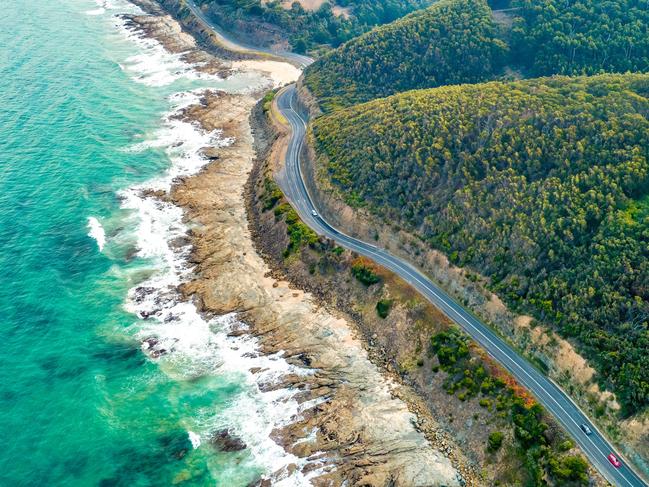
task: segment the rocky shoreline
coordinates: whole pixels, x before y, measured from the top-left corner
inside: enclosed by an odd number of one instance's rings
[[[422,423],[409,411],[407,403],[399,398],[401,387],[371,362],[362,343],[355,335],[351,324],[321,307],[313,296],[273,277],[270,269],[255,249],[248,226],[244,190],[255,156],[249,118],[259,94],[204,92],[199,103],[183,110],[180,116],[207,131],[220,130],[232,143],[224,147],[204,149],[210,162],[199,174],[176,181],[169,195],[156,195],[183,207],[193,247],[191,261],[195,266],[195,279],[183,285],[181,291],[186,299],[194,301],[201,312],[211,316],[233,313],[250,328],[231,333],[251,333],[258,339],[262,353],[278,356],[310,372],[284,376],[278,381],[264,385],[261,389],[291,388],[301,406],[301,413],[289,424],[278,426],[271,437],[286,450],[305,461],[268,475],[259,481],[259,485],[271,484],[276,480],[288,478],[298,467],[313,485],[351,485],[454,486],[466,483],[447,457],[431,444],[416,425]],[[128,21],[145,34],[153,36],[169,50],[182,54],[185,60],[225,77],[235,70],[259,70],[279,81],[291,73],[276,63],[248,61],[238,66],[202,52],[173,19],[161,11],[146,9],[152,15],[131,17]]]

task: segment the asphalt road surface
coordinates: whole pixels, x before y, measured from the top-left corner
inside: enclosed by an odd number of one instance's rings
[[[527,388],[567,431],[586,454],[592,465],[612,484],[621,487],[649,487],[631,468],[588,418],[560,387],[543,375],[484,324],[467,311],[411,264],[382,249],[344,234],[325,221],[320,215],[310,197],[301,172],[300,157],[306,130],[306,118],[297,110],[295,85],[291,85],[279,93],[277,100],[279,109],[289,122],[292,132],[286,156],[285,166],[278,179],[280,186],[304,222],[319,234],[332,239],[342,246],[367,257],[395,273],[418,290],[426,298],[466,332],[498,362],[510,372],[520,384]],[[192,0],[186,0],[187,5],[198,18],[218,36],[224,47],[237,52],[272,54],[304,67],[312,63],[313,58],[290,52],[278,52],[267,49],[245,45],[231,40],[219,26],[209,20]],[[614,467],[607,459],[608,453],[613,453],[623,462],[620,468]],[[587,425],[593,434],[587,435],[580,429],[580,425]]]
[[[376,246],[346,235],[325,221],[321,216],[310,197],[301,172],[300,159],[306,128],[306,120],[297,108],[295,86],[291,85],[279,93],[277,99],[278,108],[290,123],[292,131],[286,156],[285,167],[279,176],[278,183],[304,222],[319,234],[335,240],[338,244],[369,258],[398,275],[412,286],[465,331],[498,362],[508,370],[520,384],[527,388],[537,399],[563,426],[585,453],[593,466],[612,484],[621,487],[638,487],[647,485],[628,465],[574,402],[554,383],[532,366],[489,328],[461,306],[410,263]],[[606,457],[612,452],[623,462],[620,468],[614,467]],[[587,436],[580,428],[582,424],[589,427],[593,434]]]
[[[275,51],[268,49],[244,44],[228,38],[224,30],[218,25],[210,20],[195,3],[195,0],[186,0],[187,7],[209,28],[216,34],[220,41],[226,49],[236,52],[247,53],[259,53],[270,54],[287,60],[301,67],[307,66],[313,62],[312,58],[292,52],[284,51]]]

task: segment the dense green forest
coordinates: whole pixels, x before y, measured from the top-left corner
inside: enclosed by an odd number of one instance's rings
[[[649,75],[631,74],[572,78],[558,77],[505,83],[497,82],[412,91],[334,112],[313,121],[310,131],[320,162],[351,205],[365,205],[386,221],[399,222],[445,253],[458,265],[472,267],[491,279],[491,287],[512,307],[555,325],[564,336],[578,339],[581,352],[592,360],[606,386],[614,389],[626,415],[647,407],[649,399]]]
[[[513,12],[515,19],[511,34],[512,58],[532,75],[567,74],[593,74],[604,72],[649,71],[649,3],[645,0],[513,0],[511,7],[521,9]]]
[[[400,20],[373,30],[323,57],[305,72],[305,83],[327,110],[390,95],[394,93],[411,89],[469,82],[476,82],[493,78],[500,69],[505,59],[506,46],[498,37],[498,31],[492,19],[491,12],[485,0],[442,0],[431,7],[413,13]]]
[[[381,26],[327,54],[305,71],[304,82],[317,98],[325,111],[367,101],[410,89],[434,87],[449,84],[471,83],[508,77],[525,77],[556,74],[594,74],[606,72],[649,72],[649,4],[646,0],[516,0],[493,3],[494,8],[507,7],[507,12],[498,15],[499,23],[484,0],[443,0],[437,4],[385,26]]]
[[[338,46],[344,42],[366,32],[375,26],[391,22],[417,9],[430,5],[433,0],[338,0],[325,3],[316,11],[305,10],[298,2],[294,2],[290,9],[285,8],[279,0],[264,2],[260,0],[200,0],[196,3],[210,7],[207,11],[219,16],[225,25],[231,25],[237,18],[272,24],[280,29],[289,40],[293,50],[303,53],[320,45]],[[333,5],[349,9],[349,16],[334,14]]]

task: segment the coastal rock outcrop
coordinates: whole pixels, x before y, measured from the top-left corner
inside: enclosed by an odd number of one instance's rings
[[[195,266],[195,278],[181,286],[180,292],[208,316],[233,313],[249,327],[232,331],[236,334],[249,333],[257,338],[261,353],[279,356],[300,368],[304,373],[290,373],[258,387],[269,392],[282,388],[294,391],[293,398],[300,404],[299,413],[286,424],[279,425],[272,433],[272,439],[300,460],[259,480],[258,485],[270,485],[280,478],[285,479],[298,469],[315,486],[369,485],[374,486],[459,486],[465,483],[447,456],[432,445],[417,428],[417,418],[399,396],[399,386],[369,360],[367,352],[349,324],[317,304],[313,296],[272,277],[269,268],[254,247],[248,226],[244,191],[255,155],[249,118],[257,99],[253,94],[232,94],[206,91],[198,104],[185,108],[180,116],[208,131],[218,130],[232,143],[219,148],[206,148],[210,163],[197,175],[177,180],[169,196],[163,196],[184,209],[193,249],[190,260]],[[132,27],[156,38],[168,49],[181,54],[184,60],[225,75],[232,65],[200,51],[171,17],[155,11],[153,16],[129,17]],[[285,80],[294,72],[277,62],[251,60],[239,63],[236,69],[264,71],[274,80]],[[227,430],[215,432],[210,443],[221,451],[236,451],[247,447],[245,443]],[[154,354],[161,346],[156,337],[149,337],[141,347]],[[141,289],[139,299],[147,299],[146,289]]]
[[[255,250],[247,224],[244,189],[254,156],[251,131],[248,117],[256,101],[250,96],[222,94],[204,95],[201,105],[195,105],[185,112],[208,130],[220,129],[235,142],[220,149],[219,157],[198,175],[187,179],[173,189],[172,200],[186,210],[187,219],[194,229],[192,233],[194,248],[192,259],[196,264],[196,279],[182,287],[184,294],[198,301],[203,312],[218,314],[236,312],[259,340],[264,353],[279,353],[314,371],[310,375],[284,377],[281,383],[273,386],[298,388],[303,410],[295,422],[274,431],[273,438],[289,452],[308,460],[304,469],[313,471],[313,485],[342,485],[346,480],[350,485],[451,486],[462,485],[461,477],[446,456],[435,449],[415,427],[416,419],[404,402],[393,395],[397,385],[368,360],[367,353],[347,322],[334,316],[318,305],[313,297],[271,277],[267,265]]]

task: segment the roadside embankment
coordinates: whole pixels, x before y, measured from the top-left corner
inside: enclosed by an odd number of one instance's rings
[[[338,247],[329,241],[296,240],[297,226],[292,210],[272,179],[281,169],[283,145],[281,139],[274,150],[259,165],[251,211],[257,244],[273,267],[297,285],[310,291],[355,323],[370,350],[373,360],[411,386],[426,402],[426,408],[440,425],[440,430],[449,435],[475,467],[480,466],[485,481],[509,484],[529,481],[537,475],[533,471],[553,473],[547,465],[571,461],[581,455],[553,420],[541,408],[533,407],[528,426],[536,422],[549,425],[545,435],[540,435],[529,444],[522,445],[514,419],[521,409],[527,411],[535,402],[513,379],[453,327],[447,319],[401,279],[368,261]],[[547,452],[532,465],[527,465],[526,452],[534,445],[548,445]],[[497,453],[488,449],[490,435],[503,433],[505,447]],[[446,363],[443,349],[450,348],[462,350],[450,363]],[[565,481],[555,468],[556,477],[549,482],[558,485]],[[590,476],[597,481],[601,480],[596,472],[591,469]],[[374,236],[370,234],[365,239],[371,241]]]
[[[304,148],[302,170],[311,196],[319,210],[328,221],[346,233],[366,241],[373,241],[390,252],[415,264],[459,302],[488,324],[547,375],[562,386],[588,415],[596,420],[599,427],[646,473],[649,462],[649,421],[646,413],[620,421],[618,413],[620,406],[612,392],[602,388],[595,370],[568,340],[564,339],[548,325],[525,315],[519,315],[507,308],[501,299],[488,289],[488,280],[472,269],[458,267],[452,264],[446,255],[430,247],[413,233],[362,208],[353,208],[346,204],[338,189],[331,184],[327,171],[328,161],[314,152],[311,134],[307,132],[307,139]],[[315,99],[302,82],[302,78],[298,81],[300,104],[314,117],[320,113]]]
[[[287,398],[287,407],[298,404],[297,413],[277,426],[269,435],[295,461],[272,472],[264,472],[256,485],[292,482],[296,477],[314,485],[433,486],[461,486],[464,481],[449,458],[432,445],[418,429],[416,417],[399,396],[401,387],[371,362],[349,323],[323,308],[312,295],[272,276],[270,269],[255,249],[248,226],[244,192],[255,154],[249,117],[259,95],[257,86],[240,93],[227,93],[210,90],[197,94],[199,101],[181,110],[176,117],[210,133],[219,133],[223,144],[202,149],[207,162],[199,174],[176,179],[169,194],[153,192],[149,195],[177,205],[183,209],[192,249],[189,259],[194,268],[192,280],[181,285],[180,290],[185,299],[193,301],[206,318],[234,314],[246,326],[232,330],[232,336],[251,338],[261,354],[272,360],[289,362],[295,372],[278,373],[264,383],[268,370],[247,370],[242,373],[253,378],[261,393]],[[202,51],[185,36],[176,21],[160,11],[153,18],[131,17],[134,27],[183,55],[188,63]],[[199,62],[201,66],[212,65],[224,70],[223,75],[251,71],[263,73],[276,84],[297,79],[297,74],[265,59],[239,63],[206,54]]]

